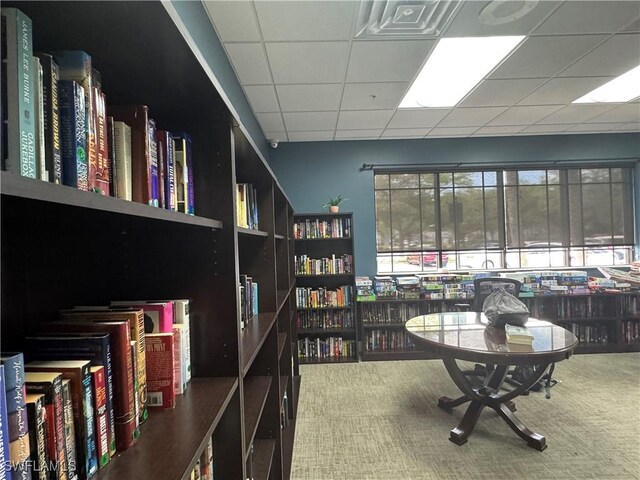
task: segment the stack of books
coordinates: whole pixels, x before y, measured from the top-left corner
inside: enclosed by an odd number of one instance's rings
[[[526,327],[522,326],[515,326],[507,323],[504,327],[505,329],[505,334],[507,342],[508,343],[523,345],[532,345],[533,343],[534,337],[531,333]]]

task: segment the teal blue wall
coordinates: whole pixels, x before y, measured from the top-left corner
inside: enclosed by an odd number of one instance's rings
[[[372,171],[359,171],[363,163],[407,164],[414,163],[428,165],[433,163],[488,162],[504,165],[529,164],[533,162],[557,160],[608,160],[640,158],[640,134],[569,135],[448,139],[357,141],[282,143],[277,149],[271,151],[271,165],[279,180],[297,212],[317,212],[330,196],[340,194],[349,199],[341,206],[341,210],[354,212],[355,247],[357,275],[374,275],[376,267],[374,200]],[[637,217],[640,210],[640,195],[636,195],[636,237],[640,239]],[[640,165],[635,168],[636,178],[640,179]]]

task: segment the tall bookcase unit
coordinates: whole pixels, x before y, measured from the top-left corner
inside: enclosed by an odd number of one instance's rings
[[[212,435],[214,443],[214,478],[244,480],[250,470],[255,479],[289,479],[299,381],[296,349],[293,249],[289,234],[293,227],[293,209],[273,175],[245,137],[162,2],[2,2],[21,9],[33,21],[34,51],[80,49],[89,53],[102,76],[108,104],[146,104],[159,126],[174,132],[188,132],[192,138],[196,215],[190,216],[1,172],[1,327],[3,351],[24,350],[24,337],[37,332],[39,324],[56,320],[58,310],[76,305],[106,305],[112,300],[174,298],[190,299],[192,380],[172,411],[152,412],[133,448],[119,454],[97,475],[100,480],[131,478],[187,479]],[[236,227],[236,182],[252,182],[257,187],[260,231],[250,231]],[[240,325],[239,273],[249,273],[260,284],[259,312],[242,331]]]
[[[358,360],[357,347],[358,349],[355,304],[355,266],[353,234],[353,215],[349,213],[307,213],[294,215],[294,224],[293,235],[295,239],[296,291],[296,321],[298,332],[298,357],[300,363],[354,362]],[[322,291],[334,292],[346,293],[344,302],[325,301]]]
[[[534,298],[521,298],[527,305],[533,317],[549,321],[569,329],[576,335],[580,343],[574,353],[611,353],[640,351],[640,293],[615,293],[562,296],[558,295],[538,296]],[[361,359],[365,361],[415,359],[426,359],[435,358],[421,350],[417,350],[404,334],[404,324],[411,316],[460,310],[455,304],[466,303],[461,299],[441,300],[413,299],[377,299],[373,301],[358,302],[358,314],[359,326],[362,343]]]

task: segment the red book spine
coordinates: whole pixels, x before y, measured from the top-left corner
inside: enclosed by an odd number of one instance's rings
[[[103,366],[91,367],[91,372],[93,383],[95,420],[96,442],[99,467],[104,468],[110,460],[108,433],[107,411],[106,396],[106,386],[105,371]]]
[[[167,408],[173,408],[175,405],[175,397],[174,384],[175,380],[174,361],[174,338],[173,333],[159,333],[157,334],[147,334],[146,339],[147,385],[148,407]]]

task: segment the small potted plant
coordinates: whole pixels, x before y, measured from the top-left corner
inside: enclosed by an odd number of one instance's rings
[[[338,213],[339,211],[339,206],[342,202],[346,200],[340,195],[336,195],[338,196],[330,198],[322,207],[324,209],[329,208],[330,213]]]

